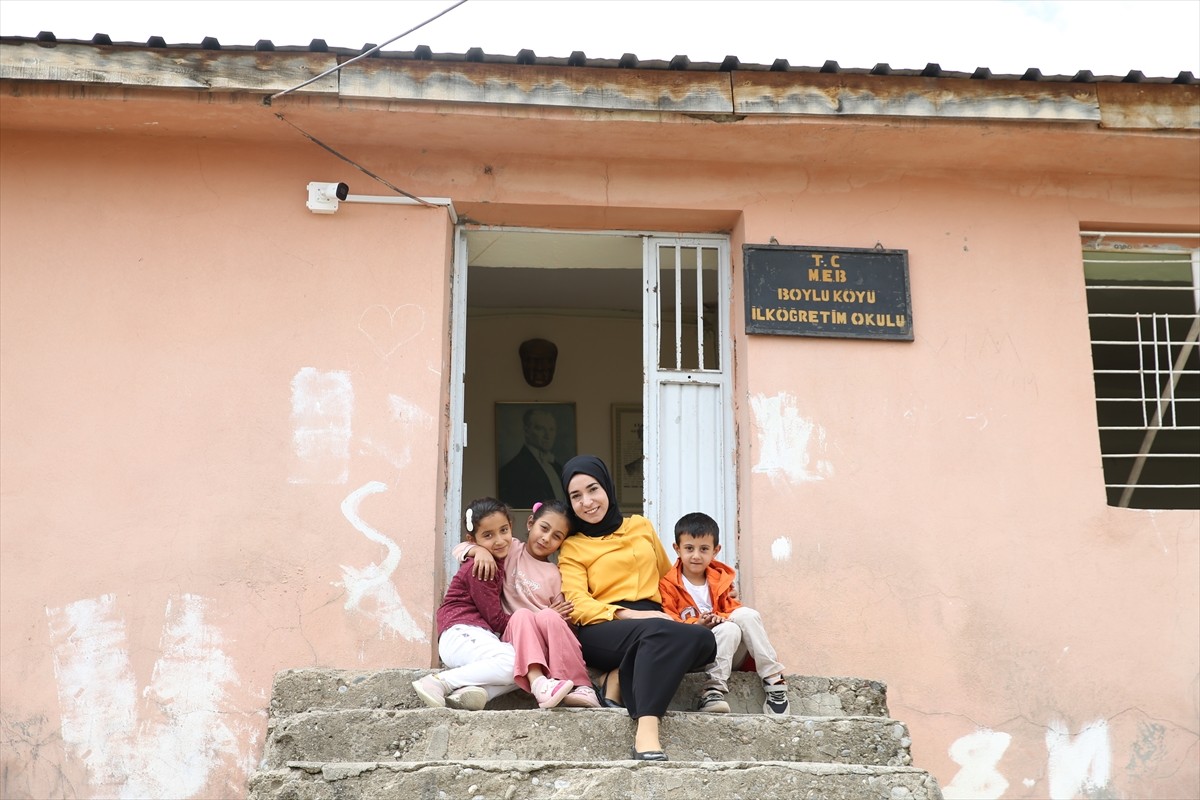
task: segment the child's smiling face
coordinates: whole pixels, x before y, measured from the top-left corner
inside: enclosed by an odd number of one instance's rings
[[[557,551],[569,532],[569,522],[565,516],[555,511],[546,510],[535,521],[532,514],[527,522],[528,530],[528,538],[526,548],[537,560],[546,561],[551,554]]]
[[[512,540],[512,526],[509,517],[501,512],[495,512],[484,517],[476,523],[474,532],[469,535],[474,544],[485,549],[496,559],[504,558],[508,553]]]
[[[707,568],[720,550],[720,546],[714,544],[713,536],[705,536],[697,537],[683,532],[674,548],[680,559],[683,572],[686,578],[696,586],[704,582]]]

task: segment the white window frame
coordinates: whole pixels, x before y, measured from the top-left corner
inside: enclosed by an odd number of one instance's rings
[[[1127,312],[1115,313],[1093,311],[1092,300],[1096,293],[1108,291],[1189,292],[1188,286],[1140,287],[1095,283],[1087,285],[1089,323],[1104,318],[1105,322],[1129,323],[1134,330],[1124,339],[1090,339],[1094,359],[1097,347],[1137,347],[1138,364],[1114,369],[1092,367],[1097,387],[1096,399],[1102,458],[1107,462],[1132,460],[1126,477],[1119,482],[1106,482],[1106,491],[1120,489],[1120,494],[1113,506],[1129,508],[1138,490],[1200,489],[1200,483],[1145,484],[1141,477],[1148,463],[1162,459],[1200,459],[1200,446],[1195,453],[1155,453],[1151,451],[1160,432],[1194,433],[1200,442],[1200,425],[1179,424],[1179,413],[1182,407],[1200,403],[1200,396],[1178,396],[1176,389],[1184,375],[1200,380],[1200,370],[1186,367],[1200,336],[1200,233],[1116,231],[1091,231],[1081,231],[1084,266],[1104,260],[1088,255],[1118,252],[1138,256],[1123,263],[1151,266],[1190,260],[1191,272],[1192,313]],[[1135,404],[1141,408],[1142,425],[1105,425],[1106,414],[1101,411],[1103,404]],[[1141,390],[1137,394],[1101,393],[1099,386],[1103,376],[1136,376]],[[1136,452],[1112,451],[1105,441],[1105,432],[1141,432],[1141,443]],[[1194,508],[1187,506],[1153,504],[1153,508]],[[1192,479],[1200,481],[1199,473]]]

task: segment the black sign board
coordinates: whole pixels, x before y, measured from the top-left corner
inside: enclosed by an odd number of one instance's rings
[[[910,341],[914,340],[906,250],[893,250],[745,244],[743,250],[747,333],[805,336],[883,339]]]

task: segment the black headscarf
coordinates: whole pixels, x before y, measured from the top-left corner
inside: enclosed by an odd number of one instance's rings
[[[579,455],[569,460],[563,468],[561,475],[564,493],[569,497],[569,483],[576,474],[585,474],[596,479],[608,497],[609,505],[605,516],[599,523],[593,524],[586,522],[578,517],[568,499],[570,510],[570,521],[574,530],[590,537],[598,537],[608,535],[617,530],[624,521],[617,503],[614,483],[604,462],[593,455]]]

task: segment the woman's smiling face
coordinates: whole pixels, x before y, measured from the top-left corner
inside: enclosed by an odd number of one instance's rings
[[[603,520],[609,508],[609,498],[597,479],[584,473],[578,473],[572,477],[568,484],[568,498],[575,513],[580,519],[589,524],[597,524]]]

